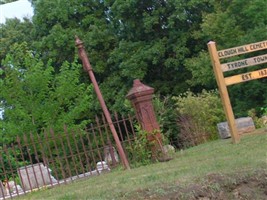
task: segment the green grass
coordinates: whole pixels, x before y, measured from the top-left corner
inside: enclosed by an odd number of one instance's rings
[[[231,139],[225,140],[219,140],[207,143],[185,150],[177,152],[174,159],[167,162],[157,163],[147,166],[137,168],[126,171],[120,170],[115,170],[109,173],[94,177],[77,181],[70,184],[35,192],[20,197],[17,199],[56,199],[60,200],[77,199],[137,199],[143,197],[138,197],[138,191],[145,190],[154,195],[163,195],[166,191],[162,188],[169,187],[175,184],[184,185],[198,181],[208,174],[215,173],[230,174],[240,172],[253,172],[259,169],[266,169],[267,165],[267,135],[265,131],[265,134],[243,136],[239,144],[232,144]]]

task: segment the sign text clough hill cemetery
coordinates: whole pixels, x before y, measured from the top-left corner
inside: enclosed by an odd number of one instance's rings
[[[259,42],[251,44],[241,46],[232,48],[219,51],[218,52],[219,59],[230,57],[247,53],[256,51],[263,50],[267,48],[267,40],[265,41]]]
[[[230,71],[260,64],[267,63],[267,54],[257,56],[231,62],[221,64],[220,59],[231,57],[244,54],[262,50],[267,49],[267,40],[259,42],[245,45],[217,51],[216,44],[212,41],[208,43],[208,47],[216,79],[219,89],[225,112],[229,126],[232,138],[234,143],[238,143],[240,139],[238,135],[233,112],[227,89],[227,86],[248,81],[262,78],[267,77],[267,68],[245,73],[232,76],[228,77],[224,77],[224,72]]]

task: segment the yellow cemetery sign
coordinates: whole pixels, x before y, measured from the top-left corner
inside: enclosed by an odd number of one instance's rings
[[[243,68],[260,64],[267,63],[267,54],[249,58],[227,63],[221,64],[220,59],[231,57],[244,54],[261,50],[267,49],[267,40],[265,41],[259,42],[227,49],[223,50],[217,51],[215,42],[212,41],[208,43],[208,47],[216,79],[219,88],[220,94],[227,119],[229,126],[232,138],[234,143],[239,143],[240,139],[235,123],[235,120],[232,108],[227,89],[227,86],[248,81],[257,79],[267,77],[267,68],[262,69],[246,73],[236,75],[228,77],[224,77],[223,73],[225,72]]]

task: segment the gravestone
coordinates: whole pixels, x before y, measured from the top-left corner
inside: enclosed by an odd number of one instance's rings
[[[21,181],[22,187],[25,191],[51,184],[53,183],[53,184],[57,183],[57,181],[51,174],[51,170],[47,167],[42,164],[44,163],[37,163],[37,164],[25,166],[18,169],[18,173]]]
[[[13,181],[8,181],[5,183],[5,187],[7,195],[12,195],[20,193],[24,192],[23,191],[20,185],[18,185]]]
[[[119,157],[117,152],[115,148],[116,147],[110,146],[105,146],[104,149],[104,160],[109,166],[113,166],[117,165],[117,164],[119,161]]]
[[[7,195],[7,193],[6,189],[3,185],[2,181],[0,181],[0,197],[3,197]]]
[[[259,119],[263,122],[262,123],[266,128],[267,130],[267,116],[263,116]]]
[[[99,161],[98,163],[97,161],[97,166],[96,167],[98,172],[100,173],[108,171],[110,171],[110,169],[106,162],[104,161]]]
[[[171,145],[167,144],[169,145],[166,145],[162,146],[161,151],[160,149],[157,156],[157,160],[161,162],[163,162],[167,161],[172,160],[175,154],[175,148]]]
[[[247,133],[251,132],[255,130],[255,126],[253,121],[251,117],[241,117],[243,118],[239,118],[235,119],[235,121],[238,133],[240,134]],[[222,122],[217,124],[217,128],[219,132],[220,138],[223,139],[230,138],[231,136],[228,124],[227,122]]]

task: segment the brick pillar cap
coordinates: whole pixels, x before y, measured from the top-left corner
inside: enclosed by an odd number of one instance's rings
[[[148,86],[142,83],[139,79],[135,79],[133,83],[133,86],[130,90],[126,96],[128,99],[132,99],[137,97],[142,96],[150,95],[154,93],[154,88]]]

